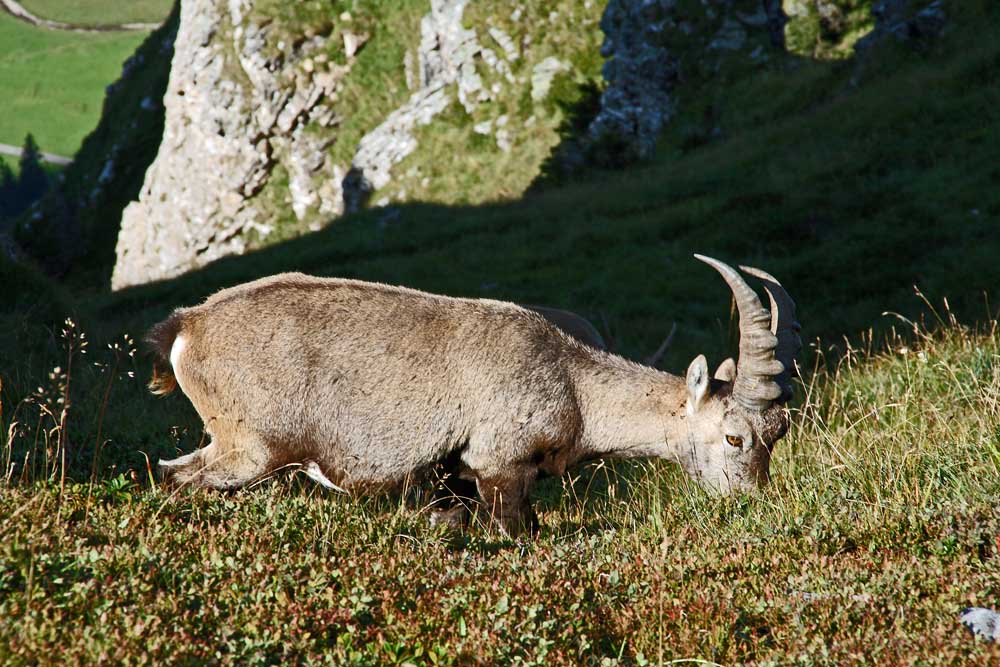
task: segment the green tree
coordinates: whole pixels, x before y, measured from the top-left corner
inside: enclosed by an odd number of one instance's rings
[[[18,185],[17,180],[8,164],[0,157],[0,219],[12,216],[15,211],[15,205],[18,198]]]
[[[21,210],[25,209],[40,198],[47,191],[49,184],[48,176],[41,164],[42,158],[40,149],[32,134],[26,135],[19,164],[20,172],[18,187]]]

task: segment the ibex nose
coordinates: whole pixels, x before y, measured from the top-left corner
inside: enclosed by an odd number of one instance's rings
[[[704,485],[707,490],[716,492],[720,495],[726,496],[738,493],[743,493],[752,492],[765,487],[770,483],[770,476],[769,471],[765,468],[759,468],[751,471],[750,470],[748,475],[734,478],[727,475],[719,480],[716,484],[708,484]]]

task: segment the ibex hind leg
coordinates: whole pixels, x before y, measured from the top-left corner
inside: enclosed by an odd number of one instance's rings
[[[163,484],[170,488],[189,486],[222,490],[239,488],[269,472],[267,450],[251,440],[233,444],[214,439],[211,444],[190,454],[166,461],[160,461],[158,466]]]

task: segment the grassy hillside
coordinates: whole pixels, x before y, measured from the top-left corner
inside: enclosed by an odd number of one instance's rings
[[[174,0],[131,0],[127,2],[118,2],[114,0],[90,0],[84,3],[74,0],[21,0],[22,5],[37,17],[78,25],[102,25],[132,23],[159,23],[168,15]]]
[[[0,662],[25,665],[50,661],[262,664],[282,661],[339,664],[656,664],[692,657],[720,664],[985,664],[1000,657],[997,648],[968,638],[955,619],[962,606],[1000,604],[998,493],[1000,489],[1000,347],[995,327],[998,268],[1000,63],[999,10],[984,0],[949,7],[950,28],[935,45],[916,51],[890,46],[865,62],[794,57],[731,71],[684,89],[656,161],[628,171],[591,173],[575,184],[545,181],[523,200],[480,206],[402,205],[368,211],[313,234],[173,280],[111,295],[54,284],[39,273],[0,263],[4,283],[17,278],[19,299],[0,301],[0,515],[9,517],[0,527]],[[759,266],[780,277],[799,303],[809,369],[794,410],[794,428],[774,453],[774,485],[763,493],[728,500],[705,497],[667,464],[593,465],[538,489],[542,536],[533,543],[513,545],[481,530],[453,539],[425,526],[418,497],[350,499],[330,495],[291,474],[234,494],[164,494],[149,481],[147,461],[192,450],[202,441],[201,424],[181,395],[156,400],[142,389],[150,368],[133,339],[175,306],[195,302],[220,287],[283,270],[380,280],[451,294],[545,303],[605,317],[625,355],[648,354],[676,321],[679,331],[662,367],[679,372],[698,351],[716,363],[735,350],[725,285],[692,251]],[[978,334],[956,323],[980,321]]]
[[[3,101],[3,111],[0,115],[0,142],[20,146],[27,133],[33,132],[42,150],[71,157],[99,119],[105,87],[118,77],[123,62],[135,51],[146,35],[140,32],[82,33],[44,30],[17,20],[0,12],[0,97]]]
[[[764,493],[732,499],[708,498],[665,465],[597,465],[541,485],[542,535],[535,543],[515,545],[480,530],[456,540],[426,526],[419,497],[356,499],[334,496],[289,474],[233,495],[150,491],[145,473],[107,477],[97,485],[60,484],[57,463],[50,484],[8,487],[0,495],[0,620],[0,656],[6,664],[46,664],[57,654],[61,662],[380,665],[547,664],[642,665],[697,658],[712,664],[985,664],[1000,657],[1000,647],[972,640],[956,621],[965,605],[995,606],[1000,590],[996,558],[1000,529],[995,500],[1000,490],[1000,353],[994,328],[975,336],[955,326],[938,337],[925,337],[874,357],[853,351],[833,373],[820,372],[809,380],[808,399],[795,412],[795,427],[776,452],[775,483]],[[134,405],[129,410],[136,425],[163,408]]]

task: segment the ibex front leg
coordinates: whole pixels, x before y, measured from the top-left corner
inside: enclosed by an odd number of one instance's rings
[[[509,471],[499,474],[477,476],[477,486],[481,505],[488,514],[492,523],[510,537],[515,537],[526,531],[532,535],[537,534],[539,527],[538,519],[530,503],[529,495],[537,476],[537,468],[533,466],[522,465],[513,467]]]
[[[443,525],[452,530],[462,530],[466,527],[470,514],[470,508],[476,501],[477,491],[476,482],[459,477],[457,471],[450,471],[438,482],[434,491],[430,518],[431,526]]]

